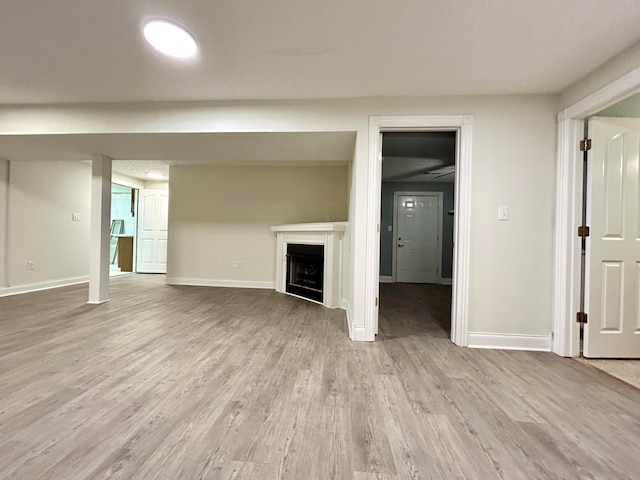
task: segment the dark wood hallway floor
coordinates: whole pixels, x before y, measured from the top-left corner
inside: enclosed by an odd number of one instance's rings
[[[379,338],[385,339],[391,336],[412,335],[422,336],[426,335],[436,338],[449,338],[451,325],[451,302],[452,286],[428,284],[380,283]]]
[[[380,336],[374,343],[352,343],[348,338],[345,313],[266,290],[166,286],[161,276],[138,275],[112,279],[111,302],[98,306],[86,306],[86,285],[0,298],[0,479],[40,480],[121,479],[391,480],[418,479],[636,479],[640,470],[640,392],[588,366],[547,353],[459,349],[450,343],[443,311],[426,312],[418,302],[410,306],[402,297],[418,297],[419,302],[446,303],[447,287],[424,294],[418,289],[382,289]]]

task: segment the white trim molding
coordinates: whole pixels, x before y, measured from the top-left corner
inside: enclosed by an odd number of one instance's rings
[[[318,302],[329,308],[338,308],[342,300],[342,279],[343,271],[342,258],[343,236],[347,226],[347,222],[326,222],[322,223],[273,226],[270,230],[276,234],[276,275],[275,288],[278,292],[303,298],[303,297],[287,292],[286,286],[287,282],[287,256],[289,244],[320,245],[324,246],[323,302]]]
[[[351,311],[351,307],[347,300],[343,300],[341,307],[345,310],[347,325],[349,333],[349,336],[352,341],[367,341],[365,337],[365,327],[355,325],[352,320],[353,317]]]
[[[554,261],[554,293],[552,314],[554,335],[553,344],[553,352],[562,356],[574,357],[580,355],[580,327],[575,321],[575,315],[579,308],[580,282],[580,243],[575,231],[581,221],[583,168],[578,143],[583,135],[584,119],[637,91],[640,87],[640,68],[637,68],[558,113],[558,155],[556,185],[556,227]]]
[[[472,131],[473,117],[469,115],[435,115],[433,116],[371,116],[369,120],[369,158],[368,197],[365,286],[365,340],[370,341],[374,340],[378,325],[378,309],[376,300],[379,294],[380,219],[381,177],[382,166],[381,157],[381,133],[387,131],[457,131],[457,151],[456,160],[454,242],[453,275],[451,338],[452,342],[459,346],[467,346],[467,332],[468,326],[471,204],[472,144]]]
[[[547,352],[551,351],[551,335],[526,335],[498,334],[474,332],[468,332],[468,344],[469,348],[500,349],[509,350],[542,351]]]
[[[275,289],[275,282],[261,281],[249,281],[235,280],[213,279],[192,278],[182,277],[167,277],[165,283],[169,285],[188,286],[198,286],[219,287],[240,288],[267,289]]]
[[[89,275],[80,276],[41,282],[30,284],[16,286],[0,287],[0,297],[8,296],[45,290],[63,287],[85,283],[89,282]]]
[[[640,87],[640,67],[638,67],[572,105],[562,110],[558,116],[559,121],[567,119],[579,119],[594,114],[636,92]]]
[[[580,288],[580,268],[581,246],[576,231],[577,226],[581,223],[583,166],[577,145],[583,134],[583,121],[566,119],[558,124],[558,154],[556,191],[554,271],[554,291],[552,311],[553,328],[555,333],[553,343],[553,352],[562,356],[578,356],[580,348],[579,325],[573,320],[579,308]]]

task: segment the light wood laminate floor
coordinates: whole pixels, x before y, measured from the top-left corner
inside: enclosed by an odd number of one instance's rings
[[[640,360],[618,359],[589,359],[582,357],[577,360],[585,364],[603,371],[622,381],[632,385],[640,390]]]
[[[480,479],[637,479],[640,471],[640,391],[588,366],[547,353],[456,349],[448,339],[448,287],[381,284],[380,336],[375,343],[351,343],[348,338],[344,313],[270,291],[166,286],[162,276],[121,276],[112,280],[111,301],[99,306],[86,306],[86,285],[0,298],[0,479],[305,479],[374,480],[475,478]]]

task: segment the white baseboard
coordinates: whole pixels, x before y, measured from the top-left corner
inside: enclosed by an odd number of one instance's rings
[[[165,283],[171,285],[200,286],[221,287],[242,288],[265,289],[275,289],[275,282],[246,281],[234,280],[209,279],[178,277],[166,277]]]
[[[341,303],[341,307],[346,311],[346,318],[349,332],[349,336],[352,341],[368,341],[365,334],[365,326],[357,326],[353,324],[352,320],[352,316],[350,304],[347,300],[343,299]]]
[[[537,351],[543,351],[547,352],[551,351],[551,347],[552,343],[550,335],[524,335],[502,334],[476,333],[468,333],[467,337],[468,341],[468,348],[475,348],[499,349],[514,350]]]
[[[394,280],[393,276],[386,276],[380,275],[379,278],[379,282],[382,283],[395,283]]]
[[[452,278],[441,278],[440,280],[440,284],[445,285],[452,285]]]
[[[89,281],[89,275],[85,276],[73,277],[24,285],[5,287],[0,287],[0,297],[27,293],[44,290],[85,283]]]
[[[106,303],[110,301],[110,299],[105,299],[107,300],[97,301],[88,301],[87,304],[92,305],[100,305]]]
[[[353,333],[353,328],[351,320],[351,311],[349,302],[345,299],[342,299],[341,304],[342,308],[344,309],[346,313],[346,317],[349,334],[349,336],[352,341],[354,340]]]
[[[369,341],[371,341],[367,338],[366,334],[366,331],[364,326],[358,326],[352,325],[352,333],[351,337],[352,341],[362,342]]]

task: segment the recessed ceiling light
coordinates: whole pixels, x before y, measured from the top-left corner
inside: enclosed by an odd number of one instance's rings
[[[193,57],[197,52],[197,44],[193,35],[183,27],[167,20],[154,19],[145,23],[143,30],[144,35],[149,44],[162,53],[175,58],[184,59]]]
[[[148,172],[147,175],[147,177],[152,179],[163,180],[167,178],[165,175],[155,172]]]

